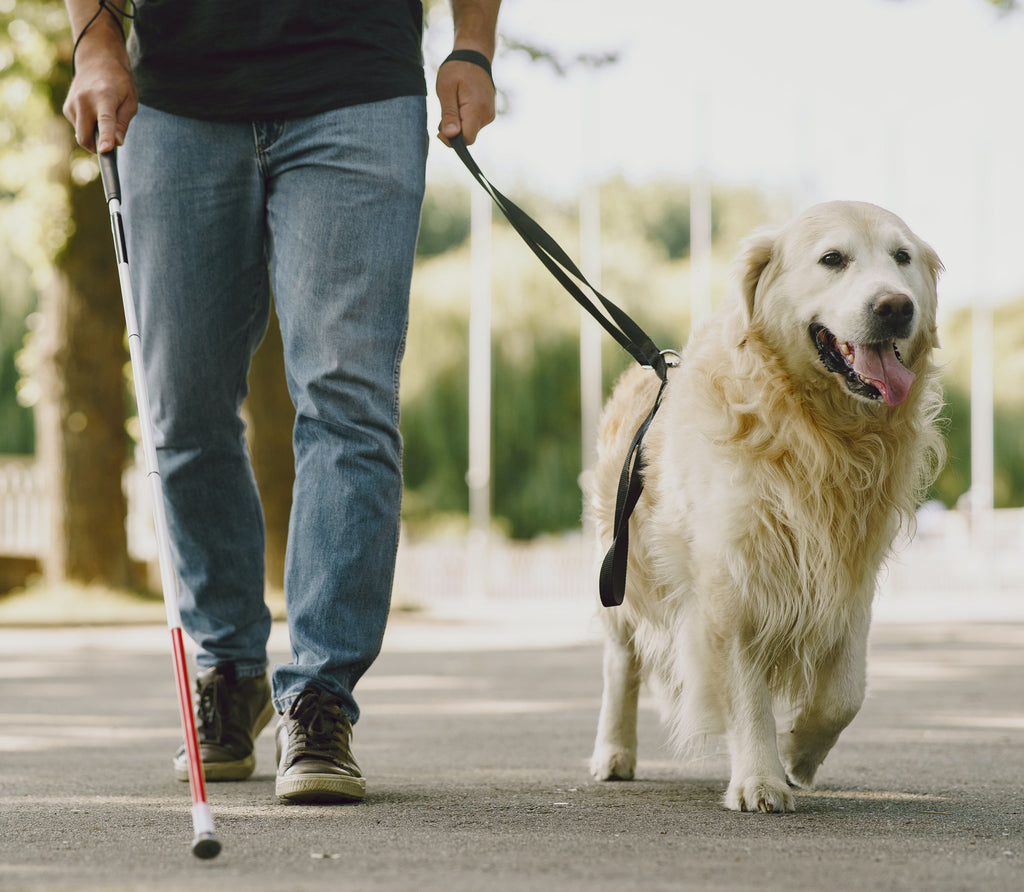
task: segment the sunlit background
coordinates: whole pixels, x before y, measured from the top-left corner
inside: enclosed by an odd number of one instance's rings
[[[536,216],[581,264],[592,281],[667,347],[683,345],[692,325],[721,302],[729,287],[729,264],[740,242],[754,227],[781,223],[813,202],[841,198],[874,202],[895,212],[936,249],[945,264],[940,301],[950,459],[919,519],[917,535],[885,578],[885,589],[907,598],[917,593],[1018,595],[1024,584],[1024,268],[1021,262],[1024,192],[1024,9],[992,0],[643,0],[611,5],[584,0],[504,0],[494,67],[500,117],[480,134],[472,152],[494,184]],[[629,358],[587,319],[492,209],[453,152],[432,141],[403,385],[406,491],[395,600],[410,605],[484,597],[593,597],[592,547],[582,532],[579,479],[588,464],[599,403]],[[67,152],[69,133],[46,94],[65,90],[70,44],[62,2],[0,0],[4,33],[0,35],[0,256],[6,272],[0,287],[0,571],[0,591],[33,582],[50,543],[46,475],[35,446],[45,386],[39,346],[53,329],[39,301],[58,251],[74,227],[66,195],[45,172]],[[135,467],[127,467],[129,548],[137,561],[153,560],[149,508]],[[452,42],[447,2],[427,2],[424,51],[429,87]],[[78,186],[95,176],[95,160],[78,152],[66,168]],[[87,412],[70,411],[65,430],[90,431]],[[436,130],[440,110],[430,96],[430,129]],[[106,227],[103,217],[76,225]],[[127,433],[138,435],[128,408]]]
[[[1024,12],[1008,13],[986,0],[638,0],[602,7],[586,0],[505,0],[500,27],[507,39],[552,52],[567,69],[565,74],[506,43],[495,61],[495,79],[506,100],[504,115],[480,137],[478,160],[504,182],[564,196],[575,195],[588,178],[604,179],[620,174],[637,183],[662,178],[689,180],[703,168],[716,182],[747,185],[789,198],[794,208],[835,198],[871,201],[894,211],[938,249],[947,267],[941,294],[946,305],[1019,297],[1024,291],[1024,273],[1016,258],[1024,231],[1024,107]],[[448,29],[437,27],[426,47],[434,64],[447,52]],[[432,169],[448,173],[454,160],[435,151]],[[585,59],[615,59],[596,68]]]

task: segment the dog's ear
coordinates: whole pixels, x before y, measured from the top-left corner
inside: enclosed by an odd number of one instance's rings
[[[759,229],[741,243],[740,252],[734,264],[734,275],[746,321],[750,322],[753,316],[756,290],[761,277],[772,258],[778,232],[773,229]]]
[[[939,277],[944,271],[944,266],[934,249],[927,243],[920,241],[922,256],[930,277],[930,284],[936,302],[933,306],[937,305],[937,286]],[[936,348],[940,347],[940,341],[936,325],[936,321],[933,313],[929,323],[929,331],[931,347]]]
[[[925,263],[931,275],[933,287],[937,288],[937,283],[940,276],[944,271],[944,266],[937,254],[927,243],[921,242]]]

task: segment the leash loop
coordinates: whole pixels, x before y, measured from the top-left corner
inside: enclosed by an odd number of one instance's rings
[[[602,564],[599,577],[599,588],[602,604],[607,607],[619,606],[624,598],[628,561],[629,520],[643,491],[643,462],[642,441],[659,408],[668,378],[668,369],[679,365],[680,355],[673,350],[661,350],[632,318],[594,288],[563,249],[538,223],[493,186],[471,156],[463,137],[460,133],[449,142],[471,174],[485,190],[526,244],[574,299],[643,367],[652,369],[662,382],[653,406],[633,437],[620,475],[615,508],[612,544]],[[589,290],[599,302],[604,312],[585,294],[580,285]]]

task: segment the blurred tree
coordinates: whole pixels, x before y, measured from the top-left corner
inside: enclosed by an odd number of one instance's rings
[[[467,188],[448,188],[428,187],[424,200],[416,252],[418,257],[431,257],[440,255],[463,244],[469,236],[470,230],[469,195]]]
[[[54,0],[1,0],[0,63],[3,81],[4,126],[0,130],[4,155],[4,236],[29,267],[40,296],[40,324],[28,340],[24,366],[32,379],[23,390],[35,407],[37,456],[45,471],[51,498],[51,544],[41,563],[48,581],[73,580],[123,586],[131,581],[125,525],[126,505],[121,482],[126,459],[123,318],[106,208],[94,161],[75,149],[72,131],[59,112],[70,78],[71,43],[63,4]]]
[[[681,184],[658,183],[644,187],[631,189],[628,196],[630,212],[644,221],[644,232],[648,240],[662,248],[668,260],[673,261],[689,257],[691,238],[690,202],[690,188]],[[720,217],[717,198],[712,201],[712,239],[718,235]]]
[[[54,272],[41,295],[41,314],[45,323],[39,343],[42,363],[39,372],[41,398],[37,408],[37,452],[51,485],[51,545],[42,562],[45,576],[51,583],[67,579],[124,588],[133,582],[127,551],[126,502],[121,481],[128,457],[126,448],[124,382],[124,322],[110,232],[105,225],[106,203],[99,180],[79,185],[70,178],[70,166],[59,165],[53,172],[69,189],[71,217],[77,224],[55,262]],[[54,140],[66,140],[69,130],[58,122]]]

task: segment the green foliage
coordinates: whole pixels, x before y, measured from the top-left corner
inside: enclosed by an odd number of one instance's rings
[[[996,408],[994,419],[994,502],[996,508],[1024,507],[1024,405],[1003,405]],[[947,443],[949,451],[949,459],[934,487],[931,496],[951,507],[970,489],[972,455],[970,425],[970,396],[959,387],[954,385],[946,388]]]
[[[691,239],[690,190],[679,185],[667,188],[661,184],[644,190],[634,190],[630,195],[635,207],[631,210],[644,221],[644,233],[650,241],[661,246],[670,262],[688,257],[690,253]],[[712,206],[712,239],[718,234],[718,209],[713,201]]]
[[[680,202],[665,205],[656,218],[647,223],[647,235],[663,247],[667,256],[671,261],[689,256],[691,239],[691,222],[689,205]]]
[[[564,334],[539,337],[527,361],[497,340],[493,345],[493,392],[492,447],[494,474],[493,487],[493,513],[513,538],[529,539],[544,533],[572,528],[579,524],[581,503],[578,479],[581,468],[581,435],[579,423],[579,355],[576,341]],[[401,425],[405,444],[405,521],[414,525],[426,523],[433,517],[468,512],[468,489],[464,478],[468,462],[468,361],[464,353],[457,361],[445,366],[415,398],[404,400]],[[450,317],[451,332],[468,336],[464,319]]]
[[[521,363],[498,347],[494,375],[494,400],[503,408],[494,415],[493,430],[494,466],[503,470],[494,480],[494,513],[507,522],[509,534],[514,538],[527,539],[548,532],[574,528],[580,523],[581,495],[578,483],[582,462],[581,455],[579,354],[577,342],[568,336],[538,337],[529,363]]]
[[[407,522],[424,523],[433,515],[468,512],[468,490],[465,479],[468,459],[468,367],[464,357],[461,361],[445,365],[433,374],[414,398],[402,400],[401,426],[404,442],[404,468],[405,494],[403,512]],[[465,344],[469,333],[464,319],[450,318],[448,322],[454,335]],[[406,380],[410,379],[416,372],[407,369]]]
[[[35,444],[33,416],[31,410],[20,405],[13,396],[16,390],[18,375],[14,353],[7,344],[0,342],[0,454],[14,454],[29,455],[33,453]],[[9,340],[5,334],[0,334],[3,341]]]
[[[0,268],[5,269],[0,300],[0,407],[0,454],[31,454],[34,449],[34,422],[31,410],[19,403],[16,397],[19,382],[18,359],[27,330],[26,317],[35,298],[29,284],[29,273],[24,263],[10,254],[5,245],[0,242]]]
[[[469,195],[467,189],[456,189],[428,188],[424,200],[416,252],[418,257],[434,257],[461,246],[469,236],[470,227]]]
[[[582,500],[578,481],[582,464],[578,335],[582,311],[537,261],[509,226],[496,214],[492,237],[492,407],[492,500],[495,522],[517,539],[578,527]],[[414,279],[409,338],[403,379],[402,428],[405,444],[405,523],[418,527],[467,512],[469,245],[430,256],[421,250]],[[638,188],[617,180],[602,187],[602,290],[640,323],[663,347],[680,347],[688,327],[688,264],[678,256],[688,247],[688,190],[677,184],[649,184]],[[533,196],[518,199],[572,255],[579,256],[577,211]],[[429,232],[446,213],[465,214],[469,207],[465,191],[434,186],[424,210],[424,231]],[[759,221],[764,207],[745,192],[722,218],[742,233]],[[603,384],[606,391],[631,360],[609,336],[603,339]],[[724,291],[725,266],[736,245],[731,240],[719,248],[715,279]],[[652,239],[650,230],[661,225],[662,240]]]
[[[1002,305],[994,309],[992,354],[994,370],[994,461],[995,465],[994,498],[996,507],[1024,507],[1024,389],[1020,386],[1024,378],[1024,299]],[[941,349],[938,360],[943,364],[947,403],[946,414],[950,421],[948,433],[949,463],[936,485],[936,496],[950,506],[969,489],[971,461],[970,410],[972,332],[972,314],[968,308],[952,314],[940,324]]]
[[[70,41],[64,4],[53,0],[0,0],[0,266],[5,272],[0,284],[0,453],[30,453],[34,447],[34,424],[30,409],[31,387],[22,388],[22,402],[16,400],[16,391],[24,382],[18,376],[25,365],[26,319],[34,308],[38,291],[45,285],[54,258],[70,234],[66,191],[50,174],[61,155],[52,138],[54,127],[68,126],[56,117],[69,80]]]
[[[50,0],[34,0],[14,5],[13,0],[0,0],[0,240],[29,266],[37,287],[45,276],[52,259],[65,242],[68,232],[68,213],[66,192],[48,173],[60,159],[60,149],[51,137],[55,126],[68,127],[61,119],[55,119],[68,84],[67,60],[71,52],[64,4]]]

